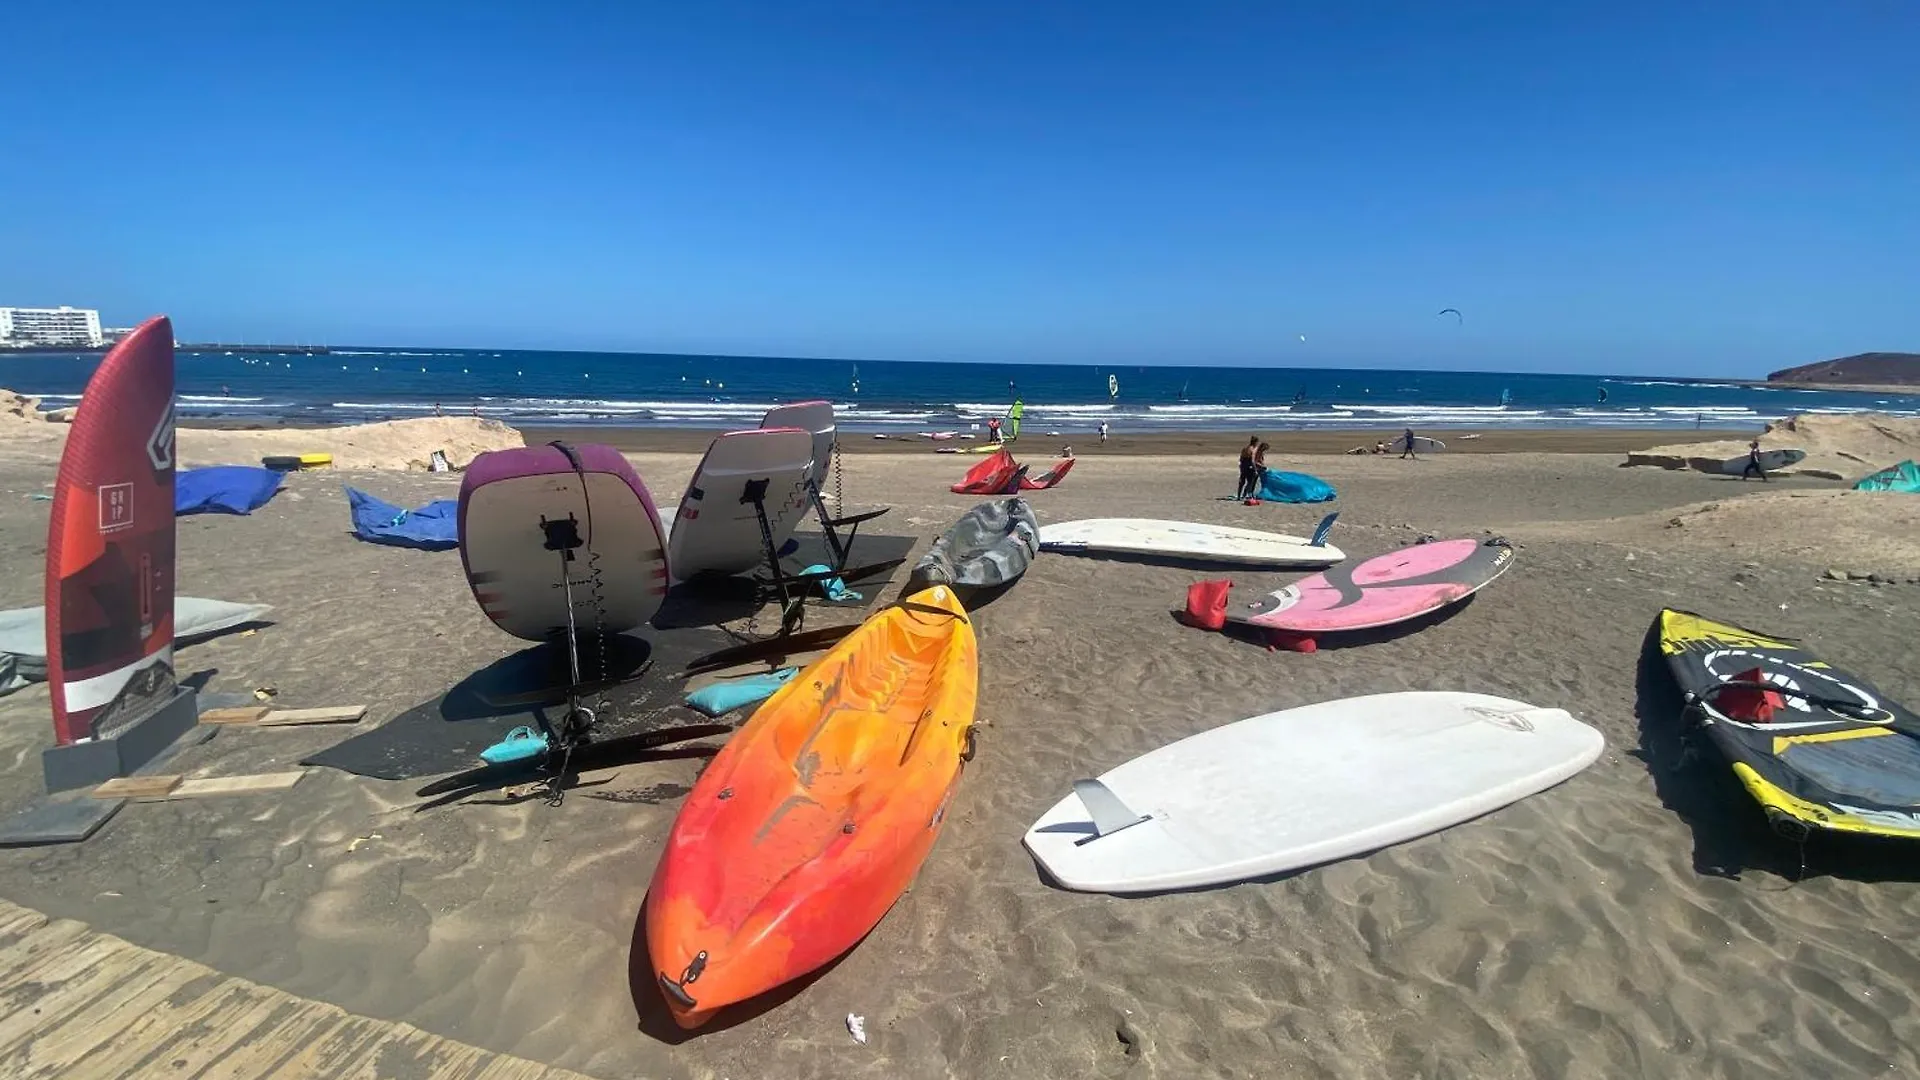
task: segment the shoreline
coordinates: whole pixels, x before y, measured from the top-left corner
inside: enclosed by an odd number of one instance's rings
[[[1681,442],[1757,436],[1761,429],[1603,428],[1573,426],[1552,428],[1416,428],[1416,433],[1440,438],[1449,454],[1564,453],[1583,454],[1615,454]],[[1095,432],[1079,431],[1052,436],[1031,432],[1013,446],[1017,454],[1054,456],[1070,445],[1077,456],[1173,456],[1235,454],[1254,430],[1217,430],[1114,433],[1103,446]],[[516,427],[530,446],[560,440],[606,444],[625,453],[702,453],[717,434],[738,428],[722,426],[704,429],[631,426],[571,426],[534,424]],[[1354,448],[1394,439],[1405,429],[1373,426],[1259,433],[1276,454],[1342,456]],[[843,432],[840,448],[850,454],[929,454],[942,447],[974,447],[981,439],[936,442],[915,436],[878,438],[859,432]],[[182,420],[181,428],[224,431],[331,430],[357,425],[304,425]]]

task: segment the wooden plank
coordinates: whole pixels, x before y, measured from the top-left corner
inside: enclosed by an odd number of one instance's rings
[[[0,911],[0,938],[4,938],[20,936],[38,929],[49,921],[45,916],[36,911],[4,905],[4,909]]]
[[[92,1008],[70,1014],[50,1024],[39,1025],[25,1040],[0,1048],[0,1074],[18,1080],[52,1080],[79,1075],[75,1065],[103,1045],[117,1040],[124,1028],[203,974],[192,965],[180,963],[162,953],[147,953],[156,962],[138,975],[127,979],[97,1000]]]
[[[167,795],[184,779],[179,775],[147,775],[141,776],[119,777],[105,782],[92,789],[91,795],[95,798],[148,798]]]
[[[195,1080],[246,1080],[274,1076],[303,1077],[323,1074],[327,1050],[321,1048],[336,1046],[336,1036],[350,1025],[351,1016],[336,1008],[286,997],[289,1007],[279,1023],[256,1031],[254,1040],[237,1046],[198,1074]],[[377,1025],[363,1023],[359,1046],[381,1034]]]
[[[56,950],[63,950],[81,938],[86,930],[84,924],[65,919],[51,921],[0,949],[0,978],[12,979],[15,972],[28,968],[42,957]]]
[[[271,710],[264,706],[238,707],[212,709],[199,713],[198,723],[212,725],[249,724],[256,723]]]
[[[72,1013],[84,1011],[94,1001],[110,992],[124,980],[137,979],[152,961],[144,952],[116,939],[90,934],[81,946],[63,951],[30,971],[9,971],[9,978],[22,984],[43,986],[48,988],[34,998],[31,1009],[18,1009],[0,1020],[0,1046],[11,1046],[47,1025]]]
[[[250,998],[248,985],[238,980],[215,978],[197,981],[149,1009],[124,1029],[117,1040],[82,1060],[77,1074],[90,1077],[133,1077],[163,1075],[164,1054],[178,1034],[240,1011]],[[212,982],[211,988],[195,993],[194,988],[199,982]],[[212,971],[203,971],[202,975],[213,976]]]
[[[320,724],[357,723],[366,715],[369,706],[363,705],[299,709],[282,709],[269,711],[259,722],[259,726],[270,727]]]
[[[184,1077],[199,1077],[204,1068],[242,1046],[255,1041],[283,1024],[288,1015],[307,1004],[235,979],[228,979],[235,993],[233,1006],[185,1025],[177,1026],[149,1049],[141,1075],[167,1073]]]
[[[0,936],[11,926],[21,935],[0,951],[0,1000],[32,1003],[0,1017],[0,1075],[12,1080],[49,1080],[54,1077],[139,1078],[179,1074],[222,1080],[389,1078],[400,1073],[463,1080],[586,1080],[580,1074],[486,1051],[400,1024],[377,1021],[213,971],[203,965],[139,947],[66,919],[52,920],[0,900]]]
[[[211,796],[250,794],[285,790],[291,788],[306,774],[306,770],[233,776],[186,779],[161,798],[167,800]]]

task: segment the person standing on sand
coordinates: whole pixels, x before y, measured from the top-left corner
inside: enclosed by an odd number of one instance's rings
[[[1239,464],[1239,479],[1236,491],[1236,499],[1241,500],[1250,497],[1255,485],[1255,457],[1260,441],[1258,436],[1254,434],[1240,453]]]
[[[1744,480],[1753,475],[1757,475],[1766,483],[1768,478],[1761,462],[1761,452],[1759,439],[1754,439],[1749,445],[1747,459],[1741,478]]]
[[[1109,429],[1108,421],[1101,420],[1098,431],[1101,445],[1105,445],[1108,441]]]
[[[998,444],[1002,442],[1001,429],[1001,420],[997,417],[990,417],[988,423],[989,443]]]
[[[1412,428],[1406,428],[1402,437],[1403,443],[1403,452],[1400,456],[1402,460],[1410,458],[1418,460],[1415,450],[1415,441],[1416,437]]]
[[[1268,470],[1265,461],[1266,453],[1270,448],[1270,444],[1263,441],[1258,444],[1254,456],[1253,474],[1251,478],[1249,496],[1258,495],[1264,486]]]

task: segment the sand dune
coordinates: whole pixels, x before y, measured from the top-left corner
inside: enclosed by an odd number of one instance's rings
[[[454,469],[462,469],[481,452],[525,445],[520,432],[496,420],[468,417],[424,417],[334,428],[254,430],[181,429],[177,435],[183,465],[255,463],[265,455],[322,452],[333,454],[335,469],[400,470],[426,470],[434,450],[442,451]]]
[[[1805,461],[1778,471],[1780,475],[1799,475],[1850,481],[1920,454],[1920,420],[1871,413],[1843,415],[1806,414],[1768,425],[1760,440],[1763,449],[1799,448],[1806,452]],[[1716,440],[1703,442],[1667,445],[1627,453],[1627,464],[1676,469],[1716,470],[1722,462],[1747,454],[1746,440]]]

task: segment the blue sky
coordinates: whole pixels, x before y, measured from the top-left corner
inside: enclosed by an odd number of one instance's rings
[[[117,3],[15,0],[0,85],[13,122],[0,173],[0,303],[97,305],[112,322],[167,311],[186,337],[1050,362],[1321,364],[1742,375],[1867,349],[1920,349],[1920,3],[1898,0],[1487,3],[789,2]]]

